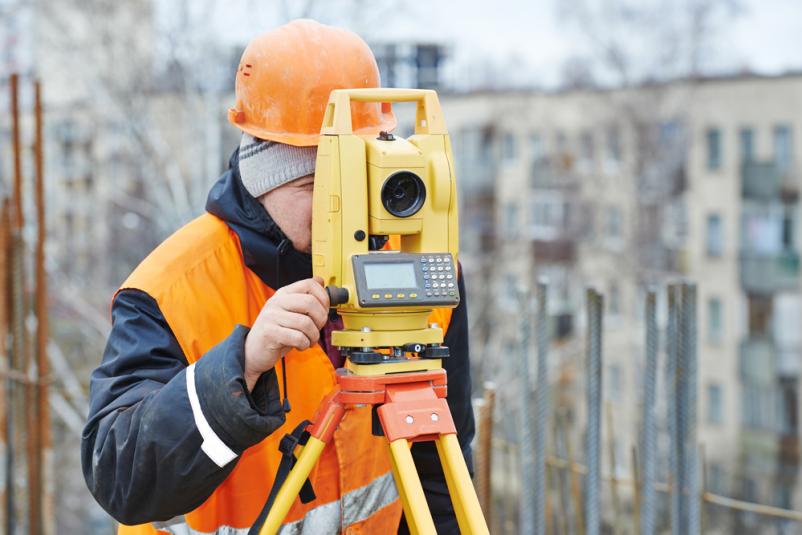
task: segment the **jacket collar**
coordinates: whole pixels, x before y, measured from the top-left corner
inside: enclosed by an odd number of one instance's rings
[[[228,169],[213,186],[208,197],[206,207],[207,212],[220,218],[238,235],[245,263],[265,284],[274,289],[312,276],[311,255],[297,251],[292,246],[291,242],[269,215],[262,205],[248,193],[242,183],[239,173],[237,148],[231,156]]]

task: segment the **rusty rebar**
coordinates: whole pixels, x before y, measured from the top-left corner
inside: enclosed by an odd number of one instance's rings
[[[492,461],[493,439],[493,419],[496,391],[494,383],[486,382],[484,386],[484,396],[479,411],[479,431],[477,439],[478,447],[476,463],[476,484],[478,497],[488,525],[492,525]]]
[[[612,531],[614,535],[619,535],[622,533],[621,506],[621,501],[619,495],[618,488],[617,463],[615,443],[615,432],[612,406],[609,400],[605,405],[605,414],[607,422],[608,430],[607,434],[608,438],[608,450],[610,466],[610,475],[609,479],[612,507]]]
[[[43,118],[41,84],[37,79],[34,86],[35,126],[35,195],[37,222],[37,239],[35,259],[36,271],[36,313],[37,323],[36,346],[37,380],[37,426],[36,463],[38,467],[38,489],[40,530],[44,533],[52,533],[54,528],[52,487],[49,469],[49,463],[51,447],[50,420],[48,389],[49,364],[47,349],[49,335],[48,300],[48,290],[45,266],[46,225],[44,191],[44,163]]]
[[[24,222],[21,153],[19,110],[19,76],[15,73],[10,76],[10,95],[12,126],[12,143],[14,171],[10,259],[11,278],[10,285],[12,296],[10,323],[12,338],[12,352],[10,362],[10,370],[24,370],[23,364],[26,350],[24,318],[25,314],[24,275],[24,266],[22,256],[22,233]],[[24,398],[25,388],[10,382],[8,386],[9,412],[8,418],[9,434],[7,465],[7,532],[14,533],[17,523],[15,474],[19,463],[16,457],[26,448],[23,433],[25,419],[24,408]]]
[[[11,236],[10,229],[11,224],[10,211],[10,204],[8,198],[3,198],[0,210],[0,373],[8,370],[10,354],[8,344],[9,323],[11,299],[9,279],[10,269],[9,265]],[[9,444],[7,417],[10,404],[7,396],[6,379],[5,374],[0,380],[0,462],[5,463]],[[0,524],[7,527],[7,480],[3,478],[0,482]]]
[[[19,78],[16,73],[12,73],[9,80],[10,88],[10,100],[12,123],[13,173],[13,229],[17,230],[22,229],[24,222],[22,199],[22,172],[21,151],[19,109]]]

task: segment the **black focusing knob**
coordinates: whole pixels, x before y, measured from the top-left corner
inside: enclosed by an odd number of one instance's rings
[[[329,298],[330,302],[330,306],[333,307],[343,304],[347,303],[349,299],[349,293],[347,289],[330,285],[325,288]]]

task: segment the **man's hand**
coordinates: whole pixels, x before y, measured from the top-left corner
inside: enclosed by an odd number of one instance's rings
[[[250,392],[261,374],[273,368],[276,362],[291,349],[305,350],[319,341],[320,332],[328,318],[329,299],[320,277],[299,281],[281,288],[268,300],[261,310],[245,340],[245,379]]]

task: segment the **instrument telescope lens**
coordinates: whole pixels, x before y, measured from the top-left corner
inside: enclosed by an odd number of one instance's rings
[[[382,187],[381,196],[382,202],[386,210],[393,215],[397,217],[410,217],[419,211],[425,201],[426,195],[426,189],[424,183],[418,175],[409,171],[399,171],[389,176]]]

